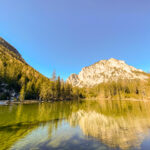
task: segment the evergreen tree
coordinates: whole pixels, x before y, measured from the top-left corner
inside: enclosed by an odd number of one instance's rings
[[[52,95],[53,100],[56,96],[56,83],[52,81],[51,85]]]
[[[47,84],[46,82],[41,85],[40,95],[40,99],[46,101],[50,100],[52,96],[52,92],[50,84]]]
[[[56,89],[57,95],[56,93],[58,99],[59,97],[60,99],[61,93],[61,85],[60,76],[58,76],[58,78],[56,82]]]
[[[19,96],[20,101],[24,101],[25,97],[25,85],[23,85],[20,92],[20,98]]]
[[[67,99],[71,99],[71,90],[72,92],[71,85],[67,83],[66,82],[66,87],[65,92],[66,90],[65,94],[66,92],[66,97]]]
[[[61,96],[63,100],[66,98],[64,85],[62,85],[61,92]]]
[[[52,78],[51,79],[52,81],[56,81],[56,71],[54,70],[52,74]]]

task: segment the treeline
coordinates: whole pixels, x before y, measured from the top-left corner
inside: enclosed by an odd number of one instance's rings
[[[1,100],[5,100],[14,99],[22,101],[25,99],[31,100],[29,99],[44,100],[44,101],[51,100],[56,100],[60,99],[61,100],[68,99],[72,99],[78,97],[76,93],[77,92],[72,89],[72,86],[66,83],[62,80],[61,80],[59,76],[57,78],[55,73],[54,71],[53,76],[50,80],[38,72],[30,66],[23,62],[19,60],[17,55],[16,57],[14,53],[10,51],[6,48],[0,45],[0,98]]]
[[[150,97],[150,80],[146,81],[134,80],[118,80],[117,82],[113,82],[102,83],[93,87],[89,88],[85,87],[83,88],[73,87],[69,84],[63,81],[59,76],[57,77],[55,71],[50,79],[49,79],[44,76],[38,72],[30,66],[25,62],[20,60],[19,56],[14,53],[1,45],[0,46],[0,100],[5,100],[14,99],[22,101],[26,99],[31,100],[29,99],[44,100],[42,101],[55,100],[75,99],[82,98],[89,98],[89,99],[93,98],[121,99],[131,98],[146,99]]]
[[[51,79],[47,81],[42,83],[41,86],[41,88],[39,94],[39,98],[42,100],[58,100],[73,99],[75,95],[73,94],[73,90],[71,85],[64,82],[63,79],[60,79],[60,76],[56,77],[56,73],[54,72],[53,71],[53,75]]]
[[[148,81],[134,80],[119,80],[115,82],[115,81],[104,83],[102,83],[91,88],[81,88],[80,90],[83,96],[89,99],[95,98],[100,99],[126,99],[130,98],[141,99],[150,99],[150,78]]]

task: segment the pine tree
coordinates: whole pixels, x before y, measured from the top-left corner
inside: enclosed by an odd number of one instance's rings
[[[19,96],[20,101],[24,101],[25,97],[25,86],[26,85],[22,86],[20,93],[20,98]]]
[[[46,82],[41,85],[40,94],[40,99],[46,101],[50,100],[52,96],[52,90],[51,85]]]
[[[56,86],[57,98],[60,98],[61,94],[61,84],[60,77],[59,75],[56,83]]]
[[[66,97],[65,92],[65,88],[63,84],[61,87],[61,98],[64,100]]]
[[[52,81],[56,81],[56,71],[54,70],[52,74],[51,82]]]
[[[71,86],[67,83],[66,82],[66,87],[65,92],[66,90],[65,95],[66,93],[66,98],[69,99],[71,98],[71,90],[72,92]]]
[[[56,88],[55,84],[56,86],[55,82],[52,81],[51,85],[52,95],[53,100],[54,99],[56,94],[55,95],[56,92]]]

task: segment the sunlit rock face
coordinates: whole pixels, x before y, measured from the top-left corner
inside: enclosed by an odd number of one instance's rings
[[[85,66],[77,76],[77,74],[73,74],[67,79],[67,83],[68,82],[74,86],[84,87],[85,86],[89,86],[87,87],[93,86],[100,83],[111,81],[116,81],[120,79],[137,79],[144,80],[148,78],[148,76],[141,70],[128,65],[123,61],[112,58],[108,60],[102,60],[90,66],[86,67]]]
[[[99,113],[92,111],[87,112],[83,110],[81,110],[76,113],[75,114],[74,112],[70,118],[70,123],[72,126],[79,125],[85,135],[94,137],[110,147],[114,148],[118,147],[121,149],[131,149],[133,148],[140,149],[140,146],[144,138],[143,134],[144,135],[148,133],[150,125],[150,118],[144,119],[141,116],[135,117],[129,115],[123,116],[113,117],[115,116],[109,116]]]

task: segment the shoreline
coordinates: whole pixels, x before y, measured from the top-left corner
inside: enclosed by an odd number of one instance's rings
[[[34,100],[27,100],[20,102],[22,101],[15,101],[5,100],[1,100],[0,103],[0,105],[7,105],[20,104],[29,104],[38,103],[42,103],[42,101]]]
[[[43,101],[37,100],[31,100],[17,101],[2,100],[0,100],[0,106],[4,106],[3,105],[5,106],[17,104],[30,104],[43,103],[58,102],[64,101],[68,101],[67,99],[65,100],[61,100],[60,99],[56,100]],[[87,101],[85,100],[90,101],[100,101],[104,100],[108,101],[112,100],[110,101],[137,101],[146,102],[150,102],[150,98],[146,99],[137,99],[133,98],[123,99],[115,99],[101,98],[89,98],[85,99],[81,99],[79,100],[83,100]],[[71,100],[73,100],[72,98]]]
[[[108,100],[117,101],[141,101],[146,102],[150,101],[150,98],[145,99],[147,98],[141,99],[130,98],[118,99],[104,98],[90,98],[92,99],[88,98],[84,100],[90,100],[88,101],[92,100],[90,101],[95,100],[99,101],[98,100],[100,101],[103,100],[110,101]]]
[[[45,101],[35,100],[31,100],[17,101],[4,100],[0,100],[0,106],[5,105],[5,106],[17,104],[30,104],[43,103],[57,102],[65,101],[69,101],[71,99],[67,100],[69,99],[64,100],[58,99],[56,100],[51,100]]]

